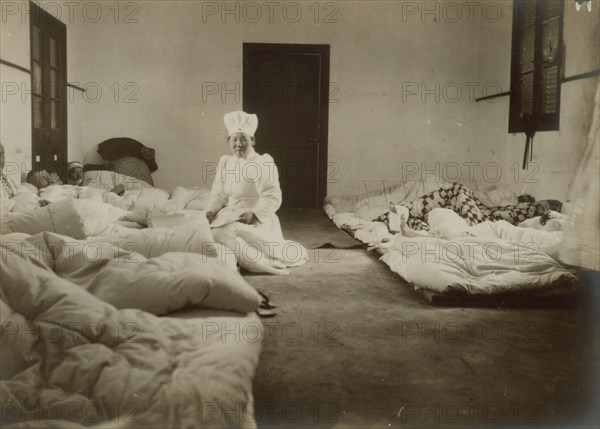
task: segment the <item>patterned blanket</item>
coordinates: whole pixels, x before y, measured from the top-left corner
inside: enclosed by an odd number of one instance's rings
[[[512,224],[516,225],[525,220],[536,216],[540,216],[549,210],[560,211],[562,204],[555,200],[546,200],[534,202],[523,202],[515,205],[488,207],[479,200],[471,190],[457,183],[450,183],[411,201],[399,205],[408,208],[409,214],[407,225],[416,230],[430,230],[427,221],[427,216],[430,211],[436,208],[445,208],[453,210],[466,220],[472,226],[488,220],[504,220]],[[389,225],[389,211],[376,219]]]

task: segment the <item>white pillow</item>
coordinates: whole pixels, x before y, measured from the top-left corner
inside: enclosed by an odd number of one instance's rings
[[[148,213],[148,227],[162,227],[171,228],[192,223],[198,221],[204,223],[208,226],[208,222],[205,214],[201,211],[182,210],[177,212],[165,214],[159,211],[152,211]]]
[[[169,194],[161,189],[155,188],[149,187],[151,188],[142,189],[139,193],[133,204],[132,210],[138,211],[158,209],[162,208],[169,199]]]
[[[140,190],[148,188],[152,188],[152,186],[145,182],[136,178],[117,173],[112,171],[102,170],[91,170],[85,172],[83,184],[86,186],[90,186],[107,190],[111,190],[116,186],[120,184],[124,186],[125,190]]]
[[[26,183],[20,183],[22,184],[18,187],[17,191],[29,191],[37,195],[38,193],[38,188],[33,185],[29,183],[25,182]]]
[[[86,228],[84,222],[74,204],[78,200],[74,199],[66,199],[46,206],[23,212],[12,212],[3,214],[0,223],[0,234],[6,234],[18,232],[33,235],[44,231],[53,232],[75,238],[84,238],[86,235]]]
[[[126,215],[126,211],[108,204],[99,202],[92,200],[85,200],[72,199],[77,214],[83,227],[84,235],[88,237],[100,235],[108,232],[113,223]]]
[[[430,232],[434,235],[448,240],[457,237],[463,236],[469,225],[467,221],[455,212],[451,210],[443,208],[435,208],[428,213],[427,220],[430,228]]]
[[[29,211],[40,207],[39,198],[37,195],[27,190],[17,192],[13,197],[13,201],[15,202],[14,208],[11,210],[14,212],[20,212]]]
[[[117,246],[132,250],[146,257],[150,258],[158,256],[168,252],[187,252],[205,254],[212,256],[216,256],[218,252],[215,249],[213,236],[206,217],[204,215],[183,225],[171,228],[157,227],[139,230],[131,230],[128,234],[116,237],[98,237],[97,241],[108,242]]]
[[[199,210],[204,210],[207,206],[210,195],[210,189],[205,189],[185,188],[178,185],[174,190],[171,195],[170,201],[175,201],[183,204],[186,209]]]
[[[494,189],[486,191],[474,191],[474,195],[484,204],[488,207],[496,207],[501,206],[516,205],[518,202],[517,194],[507,189]]]
[[[214,258],[206,258],[202,255],[187,253],[170,252],[150,259],[139,257],[137,263],[130,263],[122,258],[118,258],[105,265],[94,277],[91,284],[86,285],[89,292],[119,309],[126,308],[137,308],[158,315],[165,314],[175,310],[190,306],[227,310],[248,313],[257,309],[262,298],[254,288],[236,271],[231,269]]]
[[[62,200],[66,198],[77,198],[79,191],[76,187],[65,185],[64,186],[54,184],[56,185],[50,185],[39,190],[39,194],[40,198],[52,202],[56,202]]]

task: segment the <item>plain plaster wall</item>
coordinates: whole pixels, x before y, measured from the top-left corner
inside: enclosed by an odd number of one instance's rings
[[[20,70],[0,64],[0,83],[1,87],[0,114],[0,142],[4,145],[6,161],[5,172],[16,182],[20,184],[22,171],[31,167],[31,97],[27,94],[31,87],[31,79],[29,74]],[[1,2],[2,12],[0,31],[0,58],[29,70],[30,66],[29,31],[28,23],[22,22],[20,16],[5,20],[5,2]]]
[[[361,180],[402,178],[400,163],[433,163],[468,158],[477,136],[475,103],[464,93],[457,96],[457,92],[468,89],[462,83],[477,81],[478,25],[466,19],[453,23],[431,16],[424,20],[420,14],[407,14],[400,2],[337,2],[338,10],[321,8],[317,24],[309,3],[294,3],[301,6],[302,17],[294,24],[296,10],[283,3],[274,12],[270,23],[266,7],[258,23],[249,22],[257,15],[240,7],[239,23],[233,13],[222,17],[222,3],[207,2],[218,7],[217,14],[207,14],[206,2],[159,1],[141,2],[134,16],[136,23],[114,22],[112,14],[94,24],[78,18],[69,26],[70,54],[70,79],[95,87],[86,94],[96,102],[84,103],[83,131],[79,143],[85,161],[96,160],[95,147],[102,140],[116,136],[130,136],[156,149],[159,169],[154,175],[156,184],[168,190],[177,184],[188,185],[210,184],[212,178],[203,174],[213,167],[203,168],[203,162],[212,163],[228,150],[224,140],[223,113],[242,108],[242,43],[249,42],[330,44],[332,95],[329,128],[329,194],[356,192],[361,189]],[[229,91],[207,96],[202,89],[214,84]],[[322,22],[328,13],[334,13],[335,23]],[[136,90],[130,101],[126,103],[125,96]],[[421,89],[431,89],[432,93],[424,95]],[[121,94],[115,99],[115,84]],[[235,2],[226,6],[235,11]],[[97,96],[97,87],[102,89],[102,96]]]
[[[18,184],[31,167],[32,145],[31,78],[30,74],[5,65],[0,65],[0,81],[2,98],[0,105],[0,140],[5,147],[7,163],[6,171]],[[0,58],[29,70],[30,66],[30,19],[31,10],[27,1],[0,1],[0,15]],[[68,152],[70,160],[82,160],[81,146],[81,135],[84,131],[82,118],[85,113],[82,97],[70,87],[65,94],[68,104]],[[67,80],[71,81],[70,76],[77,63],[77,55],[72,44],[73,40],[70,36],[70,26],[69,9],[61,3],[36,1],[35,3],[42,6],[47,12],[67,25]]]
[[[508,186],[518,192],[531,192],[539,198],[565,198],[584,143],[595,79],[564,83],[562,89],[561,131],[536,134],[534,160],[540,169],[523,174],[520,168],[524,136],[508,134],[508,97],[476,103],[474,97],[508,89],[512,16],[511,1],[478,2],[472,10],[457,2],[341,2],[320,4],[317,18],[313,3],[280,2],[270,15],[266,3],[256,2],[263,15],[257,19],[256,10],[237,2],[147,1],[120,3],[116,9],[113,2],[36,2],[67,24],[68,80],[87,89],[87,93],[69,89],[69,160],[97,161],[96,144],[113,136],[130,136],[157,150],[159,170],[154,174],[156,185],[168,189],[181,185],[210,185],[214,160],[227,151],[222,114],[242,107],[242,44],[246,42],[331,44],[331,100],[330,104],[328,194],[353,193],[380,185],[379,179],[390,181],[436,175],[448,179],[457,178],[473,187]],[[598,69],[599,10],[575,12],[573,2],[566,2],[565,43],[567,47],[566,76]],[[28,169],[31,155],[31,107],[26,93],[7,95],[3,89],[1,138],[7,149],[7,158]],[[27,14],[3,15],[1,58],[29,68],[29,26]],[[2,83],[30,86],[28,74],[0,65]],[[216,85],[219,89],[215,95],[206,91]],[[28,2],[15,2],[25,11]]]
[[[566,200],[576,170],[582,155],[590,125],[597,77],[562,83],[561,91],[560,131],[538,132],[534,138],[534,153],[533,160],[536,165],[525,171],[521,169],[525,138],[524,134],[508,134],[509,97],[477,103],[478,144],[471,160],[485,164],[495,164],[501,167],[502,177],[496,182],[496,169],[490,166],[487,182],[479,177],[482,187],[493,185],[510,188],[517,192],[528,192],[539,199],[548,198]],[[577,13],[574,1],[565,1],[564,38],[566,50],[564,77],[568,77],[600,69],[599,43],[600,39],[600,3],[594,2],[591,14],[585,7]],[[494,82],[504,90],[508,90],[510,79],[510,55],[512,31],[512,17],[511,2],[501,2],[504,11],[502,19],[495,23],[482,21],[480,31],[479,78],[481,82]]]

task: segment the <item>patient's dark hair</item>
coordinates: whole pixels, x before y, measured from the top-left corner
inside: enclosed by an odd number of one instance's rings
[[[32,170],[28,172],[26,179],[27,182],[31,184],[33,184],[34,176],[40,170],[34,169],[32,169]]]
[[[533,203],[536,201],[535,199],[532,195],[526,194],[522,194],[517,197],[518,199],[518,203]]]
[[[30,171],[29,171],[26,177],[26,181],[31,184],[35,184],[35,179],[34,177],[36,173],[41,173],[39,172],[45,171],[49,174],[53,174],[54,173],[59,174],[59,167],[57,163],[50,163],[43,167],[44,168],[37,166],[39,167],[35,167]]]

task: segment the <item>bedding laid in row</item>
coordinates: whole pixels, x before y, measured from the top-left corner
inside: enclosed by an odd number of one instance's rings
[[[1,240],[2,372],[0,387],[5,423],[14,423],[16,427],[82,427],[97,424],[113,427],[192,427],[198,425],[216,427],[255,427],[252,417],[252,381],[261,347],[257,335],[239,335],[245,329],[260,334],[262,325],[255,315],[245,315],[258,308],[262,297],[237,273],[234,260],[223,259],[217,243],[209,243],[201,248],[199,241],[189,240],[190,225],[183,229],[150,229],[137,231],[126,239],[80,240],[49,232],[34,235],[18,234],[3,235]],[[155,316],[191,306],[217,310],[191,320]],[[205,226],[197,225],[190,228],[200,234]],[[231,332],[238,332],[239,341],[231,341]],[[228,413],[223,410],[246,410],[242,413]]]
[[[161,218],[161,214],[179,213],[185,216],[185,211],[204,210],[210,196],[210,190],[178,187],[171,193],[153,187],[139,179],[108,171],[90,171],[85,174],[85,186],[63,185],[50,185],[39,190],[37,194],[29,190],[28,184],[23,185],[13,199],[12,210],[2,213],[2,233],[21,232],[32,234],[44,231],[55,232],[77,238],[111,235],[126,235],[131,228],[139,229],[152,225],[152,220]],[[119,186],[123,188],[122,195],[117,195],[113,190]],[[40,201],[45,201],[46,205],[40,207]]]
[[[39,190],[39,197],[50,202],[57,202],[68,198],[89,199],[110,204],[127,211],[158,210],[167,213],[185,209],[192,210],[204,210],[210,196],[210,189],[187,188],[178,186],[170,193],[152,186],[145,182],[136,178],[109,171],[89,171],[84,174],[83,186],[63,185],[52,185]],[[119,195],[111,191],[118,187],[122,187],[123,193]]]
[[[549,210],[547,202],[519,203],[516,196],[502,190],[480,193],[479,197],[460,185],[445,183],[440,189],[437,182],[409,182],[384,189],[379,194],[375,192],[362,199],[347,197],[327,197],[324,209],[337,227],[351,232],[355,238],[382,254],[381,258],[390,268],[416,287],[439,293],[496,294],[542,290],[559,285],[569,285],[576,281],[575,277],[558,262],[561,234],[562,214]],[[485,199],[492,207],[482,204]],[[447,206],[452,208],[433,208],[438,206]]]

